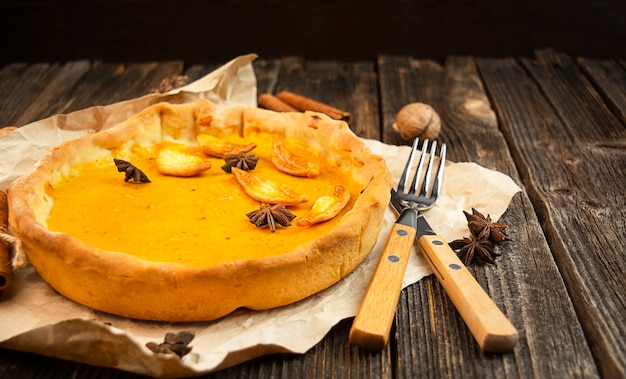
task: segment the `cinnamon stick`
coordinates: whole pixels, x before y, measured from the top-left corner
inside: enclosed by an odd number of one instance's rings
[[[287,91],[282,91],[276,96],[281,100],[290,105],[302,111],[313,111],[323,113],[334,119],[349,122],[351,118],[351,113],[344,111],[323,103],[297,94]]]
[[[265,108],[273,111],[282,112],[299,112],[299,110],[286,103],[275,96],[269,93],[265,93],[260,95],[258,99],[258,103]]]
[[[9,245],[0,238],[0,294],[4,290],[9,287],[12,279],[12,270],[10,258],[10,252]],[[7,195],[4,191],[0,190],[0,232],[8,229],[8,202]]]

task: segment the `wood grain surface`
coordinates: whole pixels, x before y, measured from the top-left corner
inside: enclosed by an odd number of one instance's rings
[[[626,377],[626,264],[625,254],[626,214],[626,65],[624,61],[567,55],[549,48],[518,57],[451,56],[439,61],[404,55],[380,55],[374,60],[339,61],[313,60],[292,56],[254,61],[259,93],[289,90],[351,112],[351,127],[360,137],[378,139],[391,144],[406,144],[391,127],[397,111],[405,104],[416,101],[428,103],[441,115],[442,124],[440,139],[448,145],[448,160],[471,161],[509,175],[524,190],[515,196],[501,221],[509,225],[510,240],[498,245],[495,265],[472,264],[468,269],[518,330],[521,338],[513,351],[502,355],[482,352],[436,278],[429,276],[402,291],[388,345],[380,352],[369,352],[349,344],[348,335],[352,318],[339,323],[316,345],[303,355],[279,354],[261,358],[203,377],[219,378],[335,377],[422,378],[621,378]],[[191,65],[177,60],[160,62],[126,63],[74,61],[63,63],[9,63],[0,68],[0,126],[20,126],[43,117],[140,96],[157,87],[163,78],[182,73],[196,79],[224,62]],[[137,374],[0,349],[0,379],[65,377],[82,378],[141,378]]]

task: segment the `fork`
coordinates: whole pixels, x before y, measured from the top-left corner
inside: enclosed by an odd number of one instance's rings
[[[491,352],[503,352],[512,349],[518,341],[518,332],[478,283],[443,238],[434,232],[420,213],[434,205],[441,190],[445,163],[446,147],[445,143],[441,146],[439,161],[433,178],[437,141],[432,143],[425,173],[423,173],[429,142],[424,140],[419,161],[410,188],[406,191],[415,154],[418,149],[418,139],[416,139],[398,184],[397,191],[392,190],[392,204],[401,214],[392,229],[355,319],[351,328],[349,338],[351,343],[372,350],[382,350],[387,343],[414,238],[418,240],[419,249],[482,349]]]

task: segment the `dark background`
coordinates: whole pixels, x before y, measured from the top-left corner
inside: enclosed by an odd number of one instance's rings
[[[382,54],[403,55],[440,60],[449,55],[467,55],[497,57],[531,55],[534,50],[548,47],[571,55],[598,58],[626,59],[626,0],[531,0],[523,1],[489,0],[452,1],[440,0],[337,0],[282,0],[264,1],[242,0],[80,0],[0,0],[0,64],[11,62],[46,62],[76,60],[129,61],[182,60],[189,64],[227,61],[240,54],[256,53],[263,59],[298,56],[308,59],[339,60],[371,60]]]

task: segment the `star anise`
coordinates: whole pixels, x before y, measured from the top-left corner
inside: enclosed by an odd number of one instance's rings
[[[175,75],[170,78],[164,78],[159,85],[159,87],[151,89],[150,93],[158,93],[162,94],[183,86],[188,83],[189,77],[185,75]]]
[[[139,169],[133,165],[129,162],[124,160],[114,158],[114,162],[117,168],[118,172],[124,172],[125,176],[124,181],[126,182],[130,182],[139,184],[144,183],[149,183],[151,182],[145,174]]]
[[[175,354],[182,358],[185,355],[189,353],[192,349],[192,347],[187,345],[195,338],[195,333],[191,331],[182,331],[178,333],[168,332],[165,337],[164,342],[159,344],[155,342],[147,342],[145,346],[155,353],[171,354]]]
[[[506,231],[507,225],[497,222],[492,222],[490,215],[485,216],[474,208],[472,208],[472,215],[465,211],[463,212],[468,222],[468,226],[472,234],[479,239],[488,239],[494,242],[500,242],[508,239],[508,235]]]
[[[273,205],[264,203],[261,203],[259,210],[253,211],[247,214],[246,215],[253,224],[258,227],[265,227],[269,226],[272,232],[275,232],[276,228],[276,223],[284,227],[290,226],[292,221],[296,216],[288,210],[282,205],[277,204]]]
[[[453,241],[449,243],[450,247],[455,251],[459,257],[467,267],[476,257],[486,263],[494,264],[494,256],[499,256],[499,254],[494,251],[494,243],[487,239],[480,239],[472,234],[470,237],[465,237]]]
[[[229,154],[224,158],[225,164],[220,168],[229,174],[234,166],[242,170],[247,171],[253,170],[256,166],[258,161],[258,157],[254,154],[237,153],[239,154]]]

